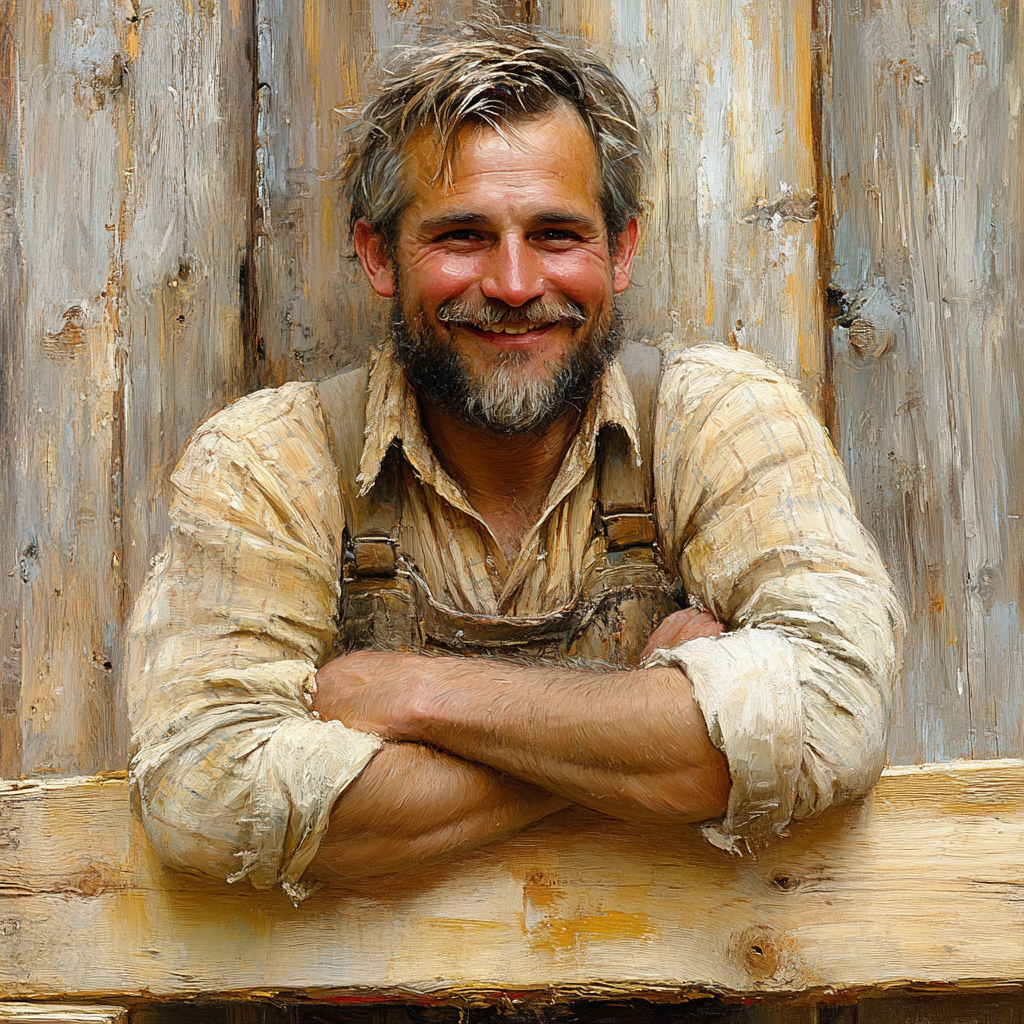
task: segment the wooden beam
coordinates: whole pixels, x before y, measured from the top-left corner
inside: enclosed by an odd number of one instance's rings
[[[678,998],[698,990],[747,995],[860,991],[917,983],[995,985],[1024,979],[1024,761],[1001,760],[890,769],[870,796],[813,824],[799,825],[759,857],[734,858],[708,845],[696,828],[631,827],[592,815],[570,812],[452,864],[350,890],[323,888],[296,908],[281,892],[255,892],[168,871],[158,863],[128,812],[126,782],[118,777],[0,783],[0,999],[169,997],[201,994],[456,1000],[485,999],[497,992],[537,992],[555,996],[639,994]],[[82,957],[82,936],[89,936],[90,956]]]

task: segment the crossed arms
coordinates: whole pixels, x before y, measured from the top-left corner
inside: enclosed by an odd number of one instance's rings
[[[320,670],[314,707],[325,717],[383,736],[386,744],[335,805],[331,825],[313,864],[313,872],[352,877],[393,871],[423,860],[451,855],[515,831],[573,802],[627,820],[689,822],[723,815],[730,785],[725,757],[712,744],[689,682],[680,668],[664,667],[604,673],[521,665],[498,661],[359,651],[328,663]],[[723,628],[708,615],[688,609],[668,617],[651,636],[645,654],[703,636],[718,636]]]

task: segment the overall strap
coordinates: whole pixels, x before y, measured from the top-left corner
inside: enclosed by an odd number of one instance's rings
[[[653,506],[653,440],[656,397],[661,374],[662,352],[656,346],[640,343],[631,343],[624,346],[620,358],[632,395],[637,416],[637,430],[641,464],[637,467],[634,451],[627,436],[620,430],[605,432],[602,439],[598,484],[598,493],[601,515],[610,551],[638,545],[651,545],[655,539],[655,525],[651,514]]]
[[[393,468],[393,452],[387,457],[374,485],[364,497],[358,499],[360,466],[365,434],[365,423],[369,368],[365,366],[337,374],[318,383],[318,390],[332,452],[337,466],[347,533],[352,540],[356,571],[361,575],[394,575],[397,568],[398,549],[397,541],[400,518],[399,488]]]

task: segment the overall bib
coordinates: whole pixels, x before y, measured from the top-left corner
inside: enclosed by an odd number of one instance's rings
[[[399,445],[392,445],[371,491],[360,499],[356,481],[363,444],[368,371],[365,367],[330,377],[318,385],[332,450],[338,467],[346,525],[339,614],[341,651],[370,647],[621,668],[635,665],[651,632],[665,616],[686,605],[681,583],[661,563],[653,511],[652,437],[654,407],[661,367],[661,352],[651,345],[625,345],[621,359],[636,407],[642,465],[637,468],[632,445],[621,429],[603,428],[598,440],[596,487],[592,532],[599,554],[584,575],[572,600],[551,612],[536,616],[490,616],[468,613],[437,600],[413,562],[401,551],[402,492]]]

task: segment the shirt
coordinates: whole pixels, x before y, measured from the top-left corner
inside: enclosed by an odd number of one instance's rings
[[[381,747],[381,738],[317,718],[311,709],[316,673],[337,639],[344,524],[339,480],[314,382],[253,393],[217,414],[194,433],[174,474],[170,536],[133,609],[128,638],[133,804],[159,854],[171,866],[303,895],[300,879],[327,829],[333,803]],[[891,695],[898,672],[902,614],[873,541],[856,518],[847,482],[829,439],[792,383],[751,354],[712,344],[669,356],[660,379],[653,447],[655,510],[665,563],[682,581],[692,606],[709,610],[729,631],[655,652],[646,664],[678,665],[690,679],[713,742],[726,756],[732,781],[727,815],[704,830],[714,844],[737,852],[870,788],[884,765]],[[461,610],[491,615],[544,615],[574,595],[590,558],[596,450],[601,427],[616,423],[637,444],[636,411],[621,365],[610,364],[553,484],[543,514],[509,565],[485,524],[437,459],[423,430],[415,395],[387,347],[371,363],[359,487],[372,488],[385,455],[396,439],[411,471],[404,474],[402,551],[414,560],[432,592]]]

